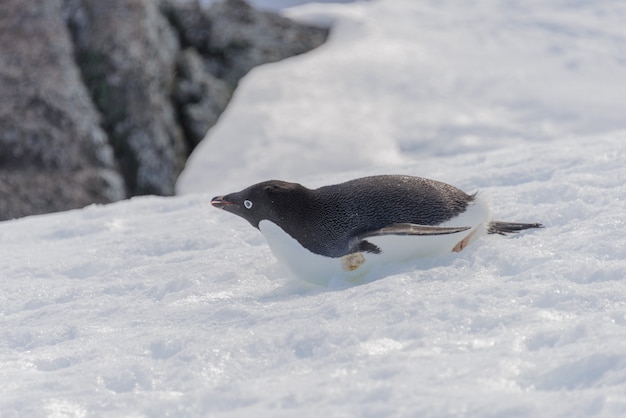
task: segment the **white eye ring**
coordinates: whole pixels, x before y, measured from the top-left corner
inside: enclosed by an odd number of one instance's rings
[[[246,209],[251,209],[253,205],[252,201],[248,200],[244,200],[243,204]]]

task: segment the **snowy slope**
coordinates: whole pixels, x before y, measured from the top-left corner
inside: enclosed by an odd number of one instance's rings
[[[248,3],[258,8],[264,9],[275,10],[279,10],[284,8],[291,7],[311,2],[308,0],[249,0]],[[316,0],[315,3],[347,3],[355,0]],[[216,1],[214,0],[208,0],[211,1]]]
[[[313,174],[410,163],[434,156],[481,152],[489,149],[561,139],[573,135],[603,133],[626,128],[626,25],[626,3],[621,1],[564,1],[524,0],[439,1],[387,0],[336,4],[308,4],[287,11],[291,17],[335,23],[328,43],[305,55],[253,69],[236,92],[232,104],[191,157],[177,185],[179,193],[204,192],[209,187],[239,187],[267,178],[300,180]]]
[[[401,170],[411,174],[437,173],[437,177],[471,190],[478,188],[492,197],[498,218],[514,220],[542,220],[548,228],[510,238],[488,236],[462,251],[361,286],[342,289],[312,289],[293,280],[275,262],[259,233],[242,220],[210,207],[208,194],[173,198],[141,198],[112,205],[0,223],[0,265],[3,287],[0,296],[1,416],[321,416],[594,416],[618,416],[626,413],[626,229],[623,216],[626,210],[626,133],[549,143],[476,155],[434,159]],[[330,174],[327,181],[341,180]]]
[[[626,132],[619,116],[624,104],[622,67],[626,56],[617,46],[626,34],[615,25],[623,7],[620,2],[506,2],[517,14],[502,13],[500,2],[478,1],[471,10],[455,2],[421,2],[390,0],[335,5],[306,5],[288,12],[336,21],[335,40],[311,54],[255,70],[242,85],[235,100],[210,137],[216,147],[209,171],[198,153],[197,177],[186,184],[205,193],[168,198],[145,197],[103,206],[0,223],[0,417],[184,416],[257,417],[517,416],[617,417],[626,415]],[[210,207],[211,197],[268,177],[284,177],[312,187],[381,172],[407,173],[447,181],[469,192],[479,190],[491,196],[495,218],[514,221],[542,221],[547,227],[512,237],[487,236],[460,253],[386,271],[389,275],[356,287],[312,288],[293,279],[275,261],[261,235],[241,219]],[[505,70],[489,70],[496,89],[471,90],[485,74],[461,51],[480,35],[489,44],[479,54],[497,56],[506,37],[489,36],[494,20],[516,18],[535,28],[559,21],[582,64],[570,77],[542,60],[531,84],[504,83]],[[390,58],[413,42],[399,42],[415,30],[425,35],[434,30],[420,48],[439,42],[449,44],[450,55],[435,47],[428,53],[448,62],[459,89],[437,83],[437,65],[428,70],[411,59],[393,64],[397,77],[384,77],[383,64],[371,69],[355,34],[382,44],[388,35],[399,49],[387,50]],[[514,47],[528,59],[540,59],[545,39],[539,33]],[[426,86],[434,107],[402,81],[413,80],[413,70],[434,74]],[[232,134],[250,149],[242,154],[224,139]],[[518,105],[506,106],[506,95],[526,103],[525,114]],[[275,157],[294,157],[294,164],[277,164]],[[361,148],[354,135],[371,140]],[[450,18],[445,31],[434,31]]]

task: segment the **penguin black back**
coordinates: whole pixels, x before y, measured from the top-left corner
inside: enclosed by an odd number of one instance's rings
[[[399,175],[381,175],[356,179],[343,183],[311,190],[299,184],[273,180],[256,184],[236,193],[214,198],[211,204],[244,218],[258,229],[260,221],[267,220],[277,225],[311,252],[330,257],[341,257],[351,252],[352,239],[362,234],[401,223],[431,226],[439,225],[457,216],[465,210],[474,197],[448,184],[423,178]]]

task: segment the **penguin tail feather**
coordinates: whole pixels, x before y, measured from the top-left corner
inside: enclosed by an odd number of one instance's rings
[[[491,221],[488,225],[488,233],[491,234],[508,235],[506,234],[516,233],[527,229],[538,228],[543,228],[543,225],[540,223],[515,223],[511,222]]]

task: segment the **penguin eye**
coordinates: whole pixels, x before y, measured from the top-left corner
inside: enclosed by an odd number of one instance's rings
[[[243,204],[246,209],[251,209],[253,205],[252,201],[248,200],[244,200]]]

